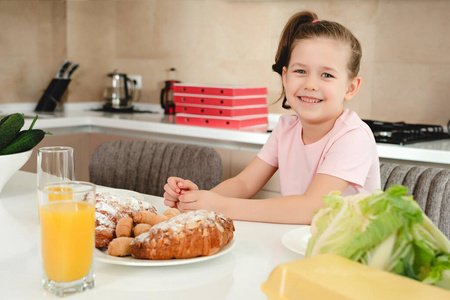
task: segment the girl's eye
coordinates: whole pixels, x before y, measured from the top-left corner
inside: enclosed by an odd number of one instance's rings
[[[306,74],[305,70],[296,70],[293,72],[301,74]]]
[[[321,77],[328,78],[333,78],[333,76],[331,74],[325,73],[321,75],[323,76]]]

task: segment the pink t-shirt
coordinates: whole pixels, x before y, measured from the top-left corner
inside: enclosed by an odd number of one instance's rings
[[[312,144],[304,145],[302,138],[302,125],[297,115],[285,115],[280,117],[278,124],[273,131],[268,140],[258,154],[259,158],[273,166],[278,167],[280,178],[281,196],[304,194],[316,173],[332,175],[351,183],[343,193],[344,196],[359,193],[371,193],[376,189],[380,189],[380,175],[379,160],[375,142],[372,131],[358,116],[355,112],[345,109],[343,113],[336,121],[333,128],[320,140]]]

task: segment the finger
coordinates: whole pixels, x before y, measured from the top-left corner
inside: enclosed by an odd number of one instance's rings
[[[169,195],[174,198],[178,198],[179,194],[179,191],[178,193],[169,186],[169,184],[165,184],[164,187],[164,191]]]
[[[197,204],[197,202],[179,202],[178,205],[177,205],[180,210],[181,211],[185,212],[190,211],[194,211],[198,209]]]
[[[179,193],[178,183],[181,181],[183,181],[183,179],[178,177],[169,177],[167,181],[167,183],[170,187],[172,189],[176,192]]]
[[[165,199],[164,202],[165,205],[172,208],[176,208],[177,206],[177,202],[172,201]]]
[[[190,203],[197,202],[198,199],[197,198],[194,193],[187,193],[179,196],[178,199],[181,202],[186,203]]]
[[[176,196],[174,197],[169,194],[166,191],[163,196],[165,200],[166,200],[174,202],[178,202],[178,197]]]
[[[187,190],[198,190],[198,186],[196,184],[189,180],[183,180],[179,182],[178,181],[178,186],[180,189]]]

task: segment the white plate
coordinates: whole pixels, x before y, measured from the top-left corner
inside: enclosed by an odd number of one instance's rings
[[[112,264],[132,266],[168,266],[195,263],[219,257],[231,251],[235,246],[235,238],[216,254],[209,256],[203,256],[194,258],[186,259],[157,260],[137,259],[130,256],[128,257],[117,257],[108,255],[107,250],[103,251],[96,248],[94,251],[94,256],[97,260]],[[134,191],[128,190],[111,188],[97,185],[96,192],[109,192],[116,195],[124,197],[128,197],[132,196],[141,201],[145,201],[151,203],[156,209],[158,214],[162,214],[168,207],[163,204],[163,198],[139,193]]]
[[[293,229],[285,233],[282,237],[282,244],[287,248],[292,251],[302,255],[305,255],[306,250],[309,238],[311,237],[310,226],[304,225],[298,228]]]
[[[97,260],[108,263],[113,264],[131,266],[143,266],[147,267],[164,266],[170,266],[186,264],[196,263],[216,258],[228,253],[234,248],[236,243],[234,238],[223,248],[217,253],[213,255],[207,256],[202,256],[193,258],[185,259],[156,260],[138,259],[134,258],[130,256],[124,257],[119,257],[111,256],[107,254],[107,250],[103,251],[95,248],[94,256]]]

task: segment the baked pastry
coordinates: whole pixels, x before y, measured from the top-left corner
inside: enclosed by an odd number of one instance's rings
[[[218,213],[202,210],[198,210],[180,214],[166,221],[157,224],[151,227],[150,230],[136,237],[131,244],[131,255],[136,258],[145,259],[163,260],[175,258],[188,258],[212,255],[218,252],[233,239],[234,226],[232,220]]]
[[[157,213],[155,208],[149,202],[141,201],[133,197],[122,197],[106,192],[96,194],[95,216],[96,220],[95,237],[95,246],[98,248],[108,247],[108,244],[115,238],[115,229],[117,224],[121,218],[126,217],[133,218],[136,213],[140,211],[149,211],[155,214]]]
[[[101,225],[95,227],[95,246],[98,248],[103,248],[108,247],[109,243],[114,239],[115,235],[115,230],[114,228],[110,228],[103,225]]]

